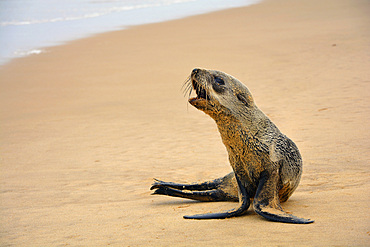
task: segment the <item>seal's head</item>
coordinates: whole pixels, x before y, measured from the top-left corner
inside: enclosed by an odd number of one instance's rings
[[[203,111],[217,121],[220,117],[231,117],[246,116],[256,108],[251,94],[245,85],[244,85],[238,80],[230,75],[220,71],[201,69],[195,68],[192,72],[189,78],[188,82],[191,83],[191,87],[196,91],[196,97],[189,99],[189,103],[198,109]]]

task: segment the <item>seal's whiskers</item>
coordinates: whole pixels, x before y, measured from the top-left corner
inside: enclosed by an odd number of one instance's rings
[[[190,95],[192,91],[191,76],[189,76],[184,82],[182,88],[182,89],[184,96],[189,95],[188,97],[190,98]]]

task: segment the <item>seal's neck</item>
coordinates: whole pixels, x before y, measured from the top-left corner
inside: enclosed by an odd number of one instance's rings
[[[277,128],[265,114],[258,110],[253,111],[254,114],[248,114],[239,115],[233,114],[226,116],[220,116],[214,119],[218,127],[223,142],[229,152],[231,151],[236,154],[244,154],[254,148],[251,146],[259,145],[263,145],[263,143],[268,142],[271,137],[268,133],[272,132],[271,128],[273,128],[275,132],[279,130]]]
[[[216,121],[218,129],[220,133],[222,140],[228,151],[233,149],[235,153],[243,152],[243,146],[244,148],[246,142],[248,142],[248,138],[252,137],[253,135],[248,128],[246,128],[236,119],[229,119],[223,120],[217,119]]]

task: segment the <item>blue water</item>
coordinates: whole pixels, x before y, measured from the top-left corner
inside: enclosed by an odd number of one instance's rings
[[[0,0],[0,65],[4,64],[14,58],[44,52],[44,48],[61,44],[65,42],[103,32],[123,29],[129,26],[159,22],[230,8],[250,5],[258,2],[261,0]]]

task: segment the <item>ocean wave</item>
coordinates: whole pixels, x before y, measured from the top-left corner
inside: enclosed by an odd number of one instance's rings
[[[26,56],[36,54],[40,54],[44,52],[44,50],[38,49],[34,49],[30,50],[22,51],[19,50],[14,52],[14,55],[17,56]]]
[[[51,18],[47,19],[33,20],[11,21],[4,21],[0,22],[0,26],[14,26],[27,25],[38,24],[58,22],[73,21],[94,18],[115,13],[139,9],[158,7],[167,6],[169,5],[197,1],[195,0],[174,0],[170,1],[163,1],[160,3],[144,4],[128,6],[118,6],[107,8],[102,8],[95,12],[75,16],[59,17]],[[82,13],[85,10],[81,10]]]
[[[226,1],[220,0],[62,0],[34,0],[30,1],[20,0],[0,0],[0,66],[4,64],[13,58],[35,54],[39,54],[45,52],[42,48],[59,45],[72,40],[83,38],[96,34],[104,32],[124,29],[125,27],[170,20],[207,12],[239,6],[244,6],[256,3],[260,0],[230,0]]]

